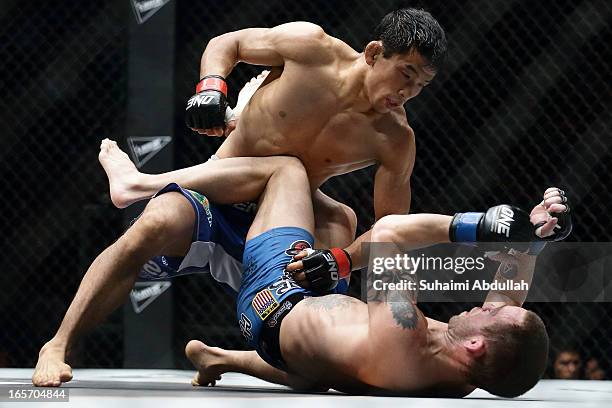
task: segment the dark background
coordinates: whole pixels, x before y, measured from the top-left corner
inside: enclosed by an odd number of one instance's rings
[[[132,118],[127,114],[131,95],[129,69],[135,65],[129,41],[166,13],[174,12],[174,82],[164,84],[176,103],[158,107],[174,116],[173,157],[175,169],[206,161],[221,141],[192,134],[183,124],[184,105],[198,79],[200,55],[209,39],[224,32],[252,26],[268,27],[294,20],[310,20],[360,51],[370,38],[369,33],[384,14],[400,4],[428,8],[446,30],[449,41],[449,61],[430,87],[407,105],[408,119],[417,136],[417,158],[412,185],[413,195],[412,212],[449,213],[484,208],[505,201],[528,209],[547,185],[562,186],[571,196],[575,229],[571,241],[611,241],[610,223],[611,117],[612,6],[606,1],[481,0],[409,2],[387,1],[172,1],[141,25],[137,24],[129,0],[24,2],[4,0],[0,3],[0,164],[3,269],[0,273],[0,366],[28,367],[35,364],[39,347],[53,335],[90,261],[123,231],[126,216],[110,204],[105,176],[97,162],[98,145],[105,136],[124,144]],[[189,368],[181,350],[190,338],[200,338],[214,345],[243,348],[234,317],[234,303],[203,275],[175,279],[172,289],[173,367]],[[610,374],[612,326],[610,303],[539,303],[527,305],[540,314],[548,326],[554,351],[568,343],[600,359]],[[124,367],[124,309],[120,309],[73,350],[71,361],[75,367]],[[373,223],[371,168],[333,179],[323,190],[356,209],[361,233]],[[229,78],[232,106],[241,85],[262,68],[239,65]],[[421,307],[434,318],[445,319],[467,306],[462,304],[428,304]],[[141,68],[143,77],[156,81],[155,74]],[[358,295],[358,278],[352,291]]]

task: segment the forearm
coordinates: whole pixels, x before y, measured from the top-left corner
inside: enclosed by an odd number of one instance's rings
[[[501,288],[503,283],[510,281],[517,283],[525,282],[530,288],[533,277],[537,256],[533,255],[529,255],[517,251],[513,251],[511,256],[515,257],[517,263],[505,262],[501,262],[499,267],[493,280],[498,283]],[[484,303],[501,303],[514,306],[521,306],[524,302],[528,294],[528,290],[490,290]]]
[[[239,39],[240,35],[236,32],[231,32],[214,38],[210,40],[201,58],[200,73],[200,79],[207,75],[219,75],[225,78],[229,75],[233,68],[238,62]]]
[[[351,259],[352,263],[352,270],[357,270],[362,268],[368,263],[367,254],[363,254],[362,248],[362,244],[367,242],[371,242],[372,228],[360,236],[351,244],[344,249],[349,255]]]
[[[368,255],[363,253],[362,244],[367,242],[380,243],[393,243],[399,250],[406,251],[437,244],[449,242],[449,227],[453,217],[437,214],[413,214],[409,215],[395,215],[385,217],[377,222],[374,227],[359,237],[345,249],[351,258],[353,270],[362,268],[367,265]]]

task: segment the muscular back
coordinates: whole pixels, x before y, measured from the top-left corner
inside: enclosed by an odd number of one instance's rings
[[[345,173],[386,160],[391,152],[400,153],[396,147],[405,146],[404,150],[408,149],[411,133],[402,107],[384,115],[373,113],[354,104],[361,89],[354,84],[356,79],[354,66],[360,55],[340,40],[325,35],[319,38],[312,39],[310,52],[317,55],[317,59],[299,58],[286,60],[283,67],[274,69],[243,111],[237,128],[217,152],[219,157],[243,156],[293,155],[301,159],[307,169],[312,186],[319,187],[328,177]]]

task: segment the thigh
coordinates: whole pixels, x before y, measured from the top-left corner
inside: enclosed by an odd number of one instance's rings
[[[262,233],[274,228],[285,227],[295,227],[303,229],[312,234],[314,227],[314,220],[311,193],[306,171],[300,161],[296,158],[286,157],[283,167],[272,174],[259,200],[257,214],[247,236],[248,240]]]

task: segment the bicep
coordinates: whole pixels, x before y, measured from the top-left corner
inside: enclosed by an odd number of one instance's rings
[[[315,61],[318,56],[317,47],[321,47],[327,36],[321,28],[311,23],[295,22],[281,25],[271,28],[252,28],[238,31],[230,34],[236,35],[238,42],[237,56],[239,61],[257,65],[282,66],[288,60],[304,61],[310,59]]]

